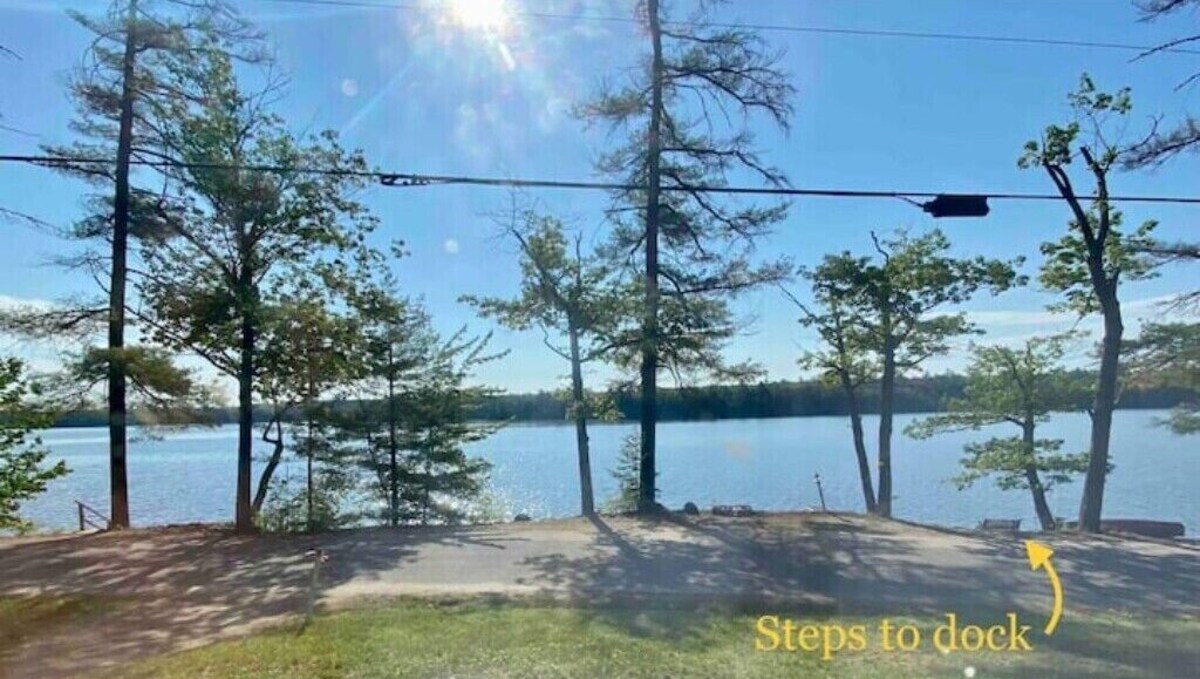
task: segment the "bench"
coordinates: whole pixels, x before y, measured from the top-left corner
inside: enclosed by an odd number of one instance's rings
[[[1003,531],[1015,533],[1019,531],[1020,527],[1021,519],[991,519],[985,518],[979,525],[979,530],[996,531]]]

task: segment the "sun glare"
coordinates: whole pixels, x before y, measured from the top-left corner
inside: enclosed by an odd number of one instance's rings
[[[499,30],[505,27],[509,19],[508,4],[506,0],[449,0],[450,14],[455,22],[465,27],[470,28],[489,30]]]

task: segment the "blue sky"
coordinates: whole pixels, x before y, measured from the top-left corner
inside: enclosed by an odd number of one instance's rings
[[[587,129],[570,115],[571,108],[634,64],[643,41],[629,23],[526,16],[522,12],[628,16],[632,0],[499,0],[506,15],[498,27],[488,20],[492,0],[412,0],[406,9],[343,8],[241,0],[239,8],[267,32],[291,81],[279,110],[296,130],[338,129],[378,167],[403,172],[576,179],[596,178],[590,163],[609,141],[603,129]],[[799,187],[981,192],[1052,192],[1046,175],[1015,166],[1023,143],[1068,114],[1064,96],[1087,70],[1102,88],[1133,87],[1132,135],[1160,114],[1168,122],[1200,108],[1195,89],[1176,91],[1175,85],[1200,67],[1200,55],[1165,54],[1134,61],[1135,53],[1096,49],[802,33],[769,32],[762,36],[786,54],[782,62],[799,91],[790,135],[754,123],[764,154]],[[935,0],[842,2],[763,0],[731,3],[717,13],[722,20],[842,28],[1001,35],[1154,45],[1195,29],[1188,14],[1145,24],[1128,0],[972,2]],[[491,328],[456,301],[461,294],[506,294],[517,286],[516,257],[486,216],[509,201],[503,189],[456,187],[378,188],[362,195],[382,220],[381,238],[404,237],[414,255],[394,265],[407,292],[424,298],[440,328],[450,331],[465,323],[480,332]],[[37,153],[39,144],[69,141],[72,110],[62,83],[79,62],[88,37],[65,15],[66,8],[97,11],[103,0],[0,0],[0,41],[23,59],[0,59],[0,115],[21,133],[0,130],[0,153]],[[900,200],[797,199],[789,218],[761,248],[809,264],[836,250],[867,251],[870,230],[931,229],[935,222]],[[1068,215],[1063,204],[1002,202],[987,219],[939,221],[960,253],[1029,258],[1027,273],[1036,270],[1039,243],[1062,233]],[[0,255],[0,302],[51,300],[90,290],[88,281],[45,265],[64,245],[32,230],[5,224]],[[792,310],[775,291],[745,297],[739,309],[758,321],[730,347],[731,357],[760,359],[775,379],[798,379],[795,356],[814,339],[799,328]],[[80,215],[83,186],[44,169],[0,165],[0,204],[64,225]],[[981,297],[964,306],[995,340],[1009,342],[1073,323],[1043,311],[1049,297],[1033,287],[994,298]],[[541,346],[540,335],[497,332],[495,347],[515,352],[479,375],[481,379],[517,392],[557,386],[566,366]],[[1156,171],[1116,176],[1115,191],[1125,194],[1194,195],[1197,162],[1187,157]],[[1195,272],[1179,269],[1123,290],[1130,326],[1159,312],[1153,302],[1196,283]],[[534,194],[546,205],[597,237],[607,199],[603,194],[559,191]],[[1126,206],[1127,224],[1157,217],[1165,239],[1197,237],[1196,206]],[[934,372],[962,366],[962,353],[929,364]],[[455,2],[479,10],[465,26],[451,7]],[[0,348],[50,360],[8,339]]]

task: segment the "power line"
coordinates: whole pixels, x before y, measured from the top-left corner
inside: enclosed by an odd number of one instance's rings
[[[1122,43],[981,34],[843,28],[797,25],[750,23],[706,22],[706,27],[771,32],[940,40],[1116,50],[1144,54],[1159,47]],[[428,11],[430,7],[402,2],[374,2],[366,0],[256,0],[260,2],[314,6],[326,6],[375,9],[380,10]],[[626,16],[586,14],[569,14],[539,11],[520,10],[508,12],[512,16],[558,20],[637,24],[637,20]],[[1183,54],[1200,55],[1200,50],[1180,48],[1158,50]],[[669,27],[694,27],[699,24],[691,22],[668,22]]]
[[[645,189],[643,185],[615,182],[483,177],[479,176],[384,172],[377,170],[345,170],[275,165],[207,163],[133,159],[131,165],[147,167],[258,172],[278,174],[302,174],[364,178],[377,180],[381,185],[391,187],[424,187],[438,185],[457,185],[511,188],[531,188],[571,190],[634,191]],[[663,186],[662,191],[670,192],[746,195],[765,195],[791,197],[824,197],[870,199],[880,198],[895,199],[952,197],[1021,201],[1062,201],[1061,195],[1015,192],[967,193],[919,191],[723,186],[719,185],[696,185],[692,186]],[[60,167],[76,165],[115,165],[115,160],[101,158],[73,158],[65,156],[35,155],[0,155],[0,162],[24,163],[48,167]],[[1109,202],[1200,205],[1200,197],[1130,195],[1109,197]]]

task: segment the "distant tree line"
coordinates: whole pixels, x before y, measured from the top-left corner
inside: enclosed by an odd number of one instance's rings
[[[658,397],[662,420],[671,421],[847,415],[849,405],[844,390],[820,381],[776,381],[745,385],[712,385],[662,389]],[[557,422],[570,420],[570,403],[558,392],[541,391],[532,393],[491,395],[480,399],[472,412],[472,419],[483,421]],[[948,374],[913,378],[897,386],[896,413],[941,413],[949,400],[961,398],[966,381],[963,375]],[[1167,386],[1139,386],[1127,388],[1121,395],[1118,409],[1172,409],[1188,403],[1192,392],[1183,388]],[[104,410],[85,410],[63,414],[52,425],[59,428],[105,426],[107,418]],[[638,393],[619,389],[610,395],[620,420],[637,420],[640,406]],[[202,411],[200,422],[215,425],[237,423],[237,408],[214,408]],[[878,414],[878,389],[876,385],[863,388],[863,413]],[[255,407],[254,418],[257,423],[268,423],[275,414],[269,405]],[[282,417],[285,422],[301,419],[300,408]],[[1083,412],[1090,402],[1085,395],[1072,409]],[[139,418],[135,410],[131,416],[135,423]],[[1087,376],[1087,371],[1077,371],[1077,376]]]

